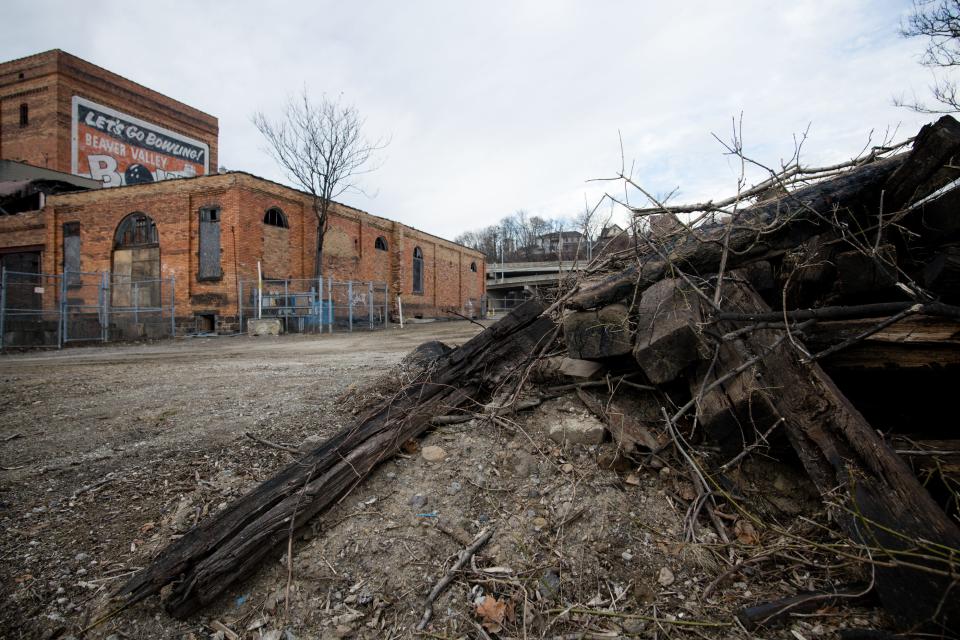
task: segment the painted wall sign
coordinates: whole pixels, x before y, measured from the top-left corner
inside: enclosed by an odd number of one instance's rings
[[[77,96],[72,97],[72,173],[102,181],[105,187],[146,183],[175,178],[205,175],[209,172],[209,148],[207,144]]]

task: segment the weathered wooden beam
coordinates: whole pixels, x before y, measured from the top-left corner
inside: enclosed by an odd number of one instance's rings
[[[834,208],[874,208],[879,204],[881,188],[886,181],[904,162],[902,154],[859,167],[833,179],[796,190],[778,200],[761,203],[743,211],[738,220],[736,229],[730,234],[728,267],[732,268],[781,254],[802,242],[829,229]],[[591,309],[624,299],[636,288],[642,290],[666,276],[672,264],[691,273],[707,274],[717,272],[723,252],[724,227],[697,230],[697,237],[686,235],[662,257],[650,251],[641,262],[601,279],[585,283],[577,294],[570,299],[568,306],[577,309]],[[771,229],[770,222],[780,219],[784,223]]]
[[[569,313],[563,319],[564,340],[571,358],[578,359],[601,359],[629,354],[632,348],[633,334],[627,306],[618,304],[613,304],[597,310]]]
[[[907,317],[826,358],[822,363],[829,369],[853,369],[896,368],[900,369],[937,368],[960,365],[960,320],[947,317],[917,315]],[[805,330],[805,343],[812,352],[819,352],[850,339],[864,334],[883,321],[883,317],[817,322]]]
[[[759,203],[741,212],[729,237],[728,269],[785,253],[812,237],[833,229],[834,220],[853,223],[852,228],[862,228],[877,220],[877,214],[893,212],[930,194],[956,175],[956,171],[945,167],[955,155],[960,154],[960,122],[947,116],[922,128],[909,152],[859,166],[836,177],[791,192],[778,199]],[[578,293],[569,300],[568,307],[576,309],[591,309],[626,298],[636,289],[642,290],[669,274],[670,269],[676,267],[695,274],[708,275],[718,271],[723,253],[725,227],[699,228],[695,235],[687,234],[659,252],[648,250],[633,265],[603,278],[585,282]],[[923,209],[919,207],[904,219],[903,225],[920,218]],[[782,224],[770,225],[775,219]]]
[[[747,346],[755,353],[767,352],[753,376],[768,392],[767,401],[785,421],[785,431],[810,476],[827,502],[838,506],[835,516],[850,538],[870,548],[872,557],[878,563],[875,567],[875,588],[886,609],[901,626],[934,630],[953,629],[960,625],[960,599],[951,597],[951,586],[960,576],[956,563],[960,553],[960,529],[933,500],[901,458],[893,452],[817,363],[803,364],[787,341],[777,340],[781,332],[761,330],[751,333]],[[744,285],[728,286],[727,303],[739,312],[762,312],[768,309],[760,297]]]
[[[706,354],[702,352],[702,342],[697,332],[703,319],[702,302],[696,293],[680,279],[667,278],[654,284],[643,291],[638,307],[638,324],[633,356],[650,381],[655,384],[666,383],[678,377],[683,370]]]
[[[285,540],[293,517],[295,528],[300,527],[361,481],[377,464],[391,457],[402,443],[429,428],[431,417],[448,414],[468,401],[477,399],[514,373],[519,363],[534,351],[554,329],[553,320],[540,316],[545,306],[531,300],[459,348],[440,358],[421,378],[294,463],[287,466],[216,516],[208,519],[166,548],[149,567],[140,572],[118,591],[128,605],[159,592],[164,586],[178,580],[166,606],[173,616],[186,617],[218,596],[235,582],[250,573]]]

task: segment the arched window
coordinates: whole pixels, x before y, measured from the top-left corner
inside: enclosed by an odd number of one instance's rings
[[[387,242],[384,236],[378,236],[375,241],[375,250],[387,251],[388,247]]]
[[[283,228],[289,228],[288,222],[286,217],[282,210],[276,207],[272,207],[265,212],[263,223],[267,225]]]
[[[140,212],[135,212],[130,214],[122,220],[118,227],[115,235],[114,248],[118,249],[125,248],[157,246],[159,244],[156,224],[147,214]]]
[[[415,247],[413,254],[413,293],[423,293],[423,253],[420,247]]]
[[[471,262],[470,267],[471,271],[473,272],[477,272],[478,266],[477,268],[477,264],[474,260],[474,262]]]

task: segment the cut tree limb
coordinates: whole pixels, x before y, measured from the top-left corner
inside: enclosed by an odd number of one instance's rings
[[[395,454],[402,443],[428,429],[433,416],[446,415],[490,392],[518,370],[527,356],[534,353],[554,328],[553,320],[540,316],[545,307],[532,300],[445,356],[416,381],[306,455],[281,470],[219,514],[207,520],[167,547],[152,564],[118,590],[128,605],[159,592],[164,586],[178,580],[165,606],[174,617],[184,618],[206,605],[251,571],[286,540],[292,516],[296,529],[304,525],[360,482],[376,465]]]

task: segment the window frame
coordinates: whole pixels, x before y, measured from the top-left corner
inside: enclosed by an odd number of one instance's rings
[[[278,228],[289,229],[289,222],[287,216],[280,207],[272,206],[265,210],[262,222],[265,226],[269,226]],[[274,222],[268,221],[269,214],[274,214],[274,217],[279,220],[279,225],[275,220]]]
[[[63,253],[62,262],[62,272],[68,288],[78,288],[82,286],[82,254],[81,225],[80,221],[70,221],[62,223],[62,249]],[[75,255],[75,265],[68,265],[68,259],[73,257]],[[75,250],[68,250],[68,244],[73,244],[75,241],[76,246]]]
[[[123,249],[144,248],[159,247],[159,232],[155,220],[148,214],[142,211],[134,211],[123,218],[117,226],[114,236],[113,245],[113,250]],[[146,230],[146,235],[153,239],[149,242],[133,243],[128,244],[124,243],[120,232],[128,225],[128,221],[136,221],[138,217],[149,221],[149,225]],[[133,223],[134,231],[136,231],[137,224]]]
[[[374,245],[375,250],[382,251],[388,251],[389,246],[385,237],[381,235],[376,238]]]
[[[424,292],[424,259],[422,250],[419,246],[415,246],[413,253],[412,282],[412,293],[422,295]]]
[[[222,216],[222,207],[214,204],[202,207],[198,210],[197,277],[198,282],[222,281],[224,275],[221,257],[222,253],[220,227]],[[204,253],[206,239],[210,233],[205,233],[205,228],[215,228],[217,232],[212,234],[216,237],[216,247],[213,253]],[[214,265],[205,265],[205,255],[215,255],[216,259]]]

